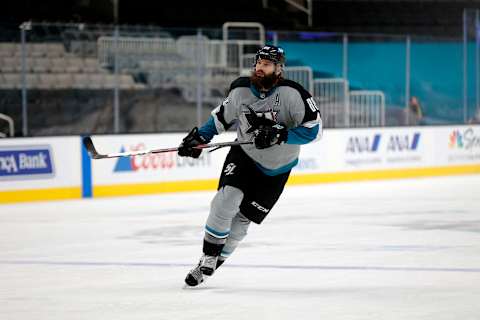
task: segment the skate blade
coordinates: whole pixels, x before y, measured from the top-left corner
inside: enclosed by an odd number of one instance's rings
[[[202,282],[195,286],[191,286],[185,283],[183,285],[182,289],[185,290],[193,290],[204,289],[204,285],[208,278],[207,276],[204,276],[204,280]]]

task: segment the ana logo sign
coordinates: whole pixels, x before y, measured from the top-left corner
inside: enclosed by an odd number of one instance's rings
[[[34,178],[49,176],[53,175],[54,171],[50,148],[46,146],[41,147],[15,147],[5,150],[6,149],[0,150],[0,178],[17,178],[19,177]]]
[[[210,166],[210,157],[209,153],[202,153],[199,159],[186,158],[178,157],[176,152],[165,152],[167,153],[149,154],[140,156],[124,157],[119,158],[116,163],[113,172],[135,172],[144,171],[167,170],[171,170],[176,168]],[[141,143],[130,148],[133,151],[141,150],[145,149],[145,145]],[[122,146],[119,152],[124,152],[125,148]]]
[[[346,153],[372,153],[377,151],[380,143],[381,137],[380,133],[373,136],[353,136],[348,138],[346,149]]]
[[[417,132],[412,136],[408,134],[402,135],[391,135],[388,140],[387,145],[387,151],[389,152],[416,151],[419,144],[421,134]]]
[[[470,150],[480,148],[480,136],[476,136],[473,128],[469,128],[464,131],[460,133],[460,130],[455,130],[450,133],[448,145],[450,149],[459,149]]]

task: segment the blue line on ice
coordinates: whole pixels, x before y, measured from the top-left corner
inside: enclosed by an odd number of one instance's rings
[[[442,267],[401,267],[388,266],[384,267],[380,266],[340,266],[318,265],[266,265],[244,264],[227,264],[222,268],[244,268],[267,269],[305,270],[350,270],[373,271],[394,271],[417,272],[457,272],[480,273],[480,268],[464,268]],[[170,263],[126,262],[105,262],[71,261],[56,261],[34,260],[0,260],[0,264],[5,265],[45,265],[76,266],[107,266],[130,267],[191,267],[192,264],[180,263]]]

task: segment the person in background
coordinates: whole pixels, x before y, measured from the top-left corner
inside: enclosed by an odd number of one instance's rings
[[[409,103],[409,107],[407,111],[407,124],[410,125],[416,125],[423,124],[423,111],[420,103],[417,97],[413,95],[410,99]]]
[[[470,124],[480,124],[480,107],[476,109],[476,113],[475,114],[468,122]]]

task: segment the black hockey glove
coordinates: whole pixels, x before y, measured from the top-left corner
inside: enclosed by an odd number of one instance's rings
[[[259,116],[256,113],[250,106],[246,107],[248,108],[250,112],[246,114],[245,115],[247,119],[247,120],[251,127],[245,132],[249,133],[253,132],[261,128],[262,127],[270,126],[271,127],[277,124],[276,122],[272,120],[265,117],[265,115]]]
[[[286,127],[272,120],[265,117],[265,115],[259,116],[256,113],[250,106],[247,106],[250,112],[245,115],[251,127],[245,132],[249,133],[254,132],[254,144],[257,149],[264,149],[272,146],[276,144],[280,144],[287,141],[288,135],[288,131]]]
[[[199,149],[192,148],[198,145],[208,143],[198,132],[198,128],[194,127],[190,132],[183,140],[178,149],[178,155],[183,157],[187,157],[198,158],[203,150]]]
[[[276,124],[272,126],[268,125],[261,125],[258,129],[254,134],[254,144],[257,149],[263,149],[268,148],[276,144],[280,144],[287,141],[288,135],[288,131],[286,127],[280,124]]]

